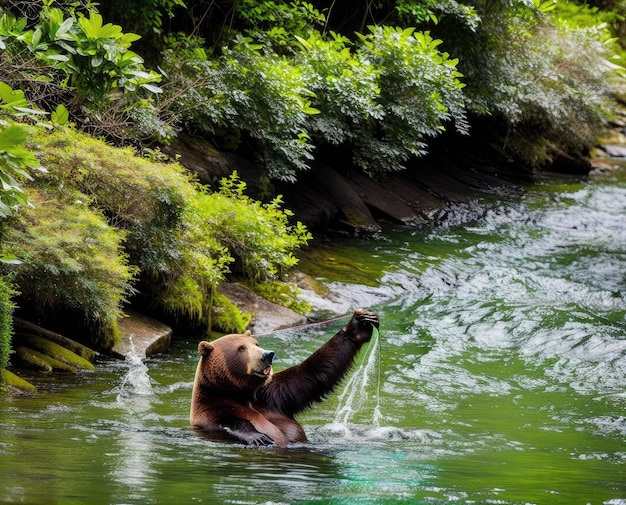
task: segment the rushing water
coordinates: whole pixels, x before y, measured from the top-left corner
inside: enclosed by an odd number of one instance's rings
[[[196,338],[178,338],[169,352],[146,362],[100,360],[96,372],[63,381],[41,380],[37,396],[0,396],[0,503],[57,504],[413,504],[417,503],[570,504],[626,505],[626,177],[620,172],[583,181],[561,180],[543,182],[517,196],[482,201],[452,214],[446,226],[425,230],[390,228],[382,241],[340,243],[325,251],[324,271],[319,273],[338,296],[333,306],[341,313],[362,305],[380,312],[381,332],[359,356],[356,371],[332,397],[300,417],[311,443],[291,448],[247,449],[232,443],[207,441],[188,426],[188,411],[196,360]],[[300,361],[340,328],[341,321],[301,330],[284,331],[260,338],[262,346],[278,351],[282,368]]]

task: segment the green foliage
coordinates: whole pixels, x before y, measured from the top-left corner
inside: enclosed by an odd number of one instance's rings
[[[164,30],[164,21],[173,17],[175,9],[178,7],[186,8],[185,3],[181,0],[144,0],[140,2],[131,1],[129,2],[108,2],[102,5],[102,9],[105,10],[124,27],[140,34],[144,37],[152,37],[152,42],[156,34],[162,34]]]
[[[461,75],[456,69],[457,60],[438,50],[441,40],[433,39],[428,32],[417,32],[411,28],[371,27],[368,35],[359,35],[360,45],[355,46],[345,37],[331,32],[325,37],[315,32],[306,39],[299,39],[302,51],[297,54],[302,66],[309,69],[309,86],[315,94],[313,105],[321,111],[319,115],[309,118],[311,136],[320,142],[351,149],[355,165],[371,175],[402,169],[405,161],[411,156],[418,156],[426,152],[426,140],[443,132],[446,124],[454,122],[459,130],[466,131]]]
[[[5,266],[5,272],[19,289],[22,300],[27,300],[34,311],[43,314],[48,310],[69,309],[84,316],[94,327],[94,343],[103,348],[110,348],[118,338],[117,319],[121,315],[120,306],[132,291],[132,283],[137,269],[128,265],[127,258],[122,249],[125,233],[110,226],[102,214],[89,208],[86,199],[78,200],[79,194],[68,192],[64,195],[59,195],[54,191],[37,191],[30,189],[30,197],[34,207],[24,207],[9,221],[4,237],[4,251],[20,258],[21,263]]]
[[[300,291],[296,284],[282,282],[274,280],[268,280],[266,281],[254,283],[252,286],[253,291],[271,302],[288,308],[298,313],[303,314],[311,311],[311,304],[298,298]]]
[[[220,330],[226,333],[243,333],[249,324],[251,319],[251,315],[247,313],[243,313],[226,297],[220,294],[216,294],[212,317],[212,327]]]
[[[611,75],[615,70],[606,36],[595,26],[582,28],[561,21],[555,15],[560,11],[553,2],[536,0],[532,2],[517,0],[509,2],[496,3],[479,0],[470,2],[481,21],[475,28],[463,27],[456,19],[442,18],[435,29],[447,46],[459,59],[458,67],[464,75],[467,86],[464,91],[468,107],[472,114],[489,118],[496,126],[500,141],[510,154],[527,166],[538,167],[549,165],[555,153],[562,152],[579,155],[592,144],[602,127],[603,120],[609,113]]]
[[[4,82],[0,82],[0,218],[4,218],[10,215],[17,208],[28,203],[27,197],[22,187],[22,182],[31,178],[29,169],[40,168],[38,162],[33,153],[24,146],[30,130],[25,124],[18,124],[13,121],[25,117],[37,116],[40,112],[30,108],[22,90],[14,90]],[[5,116],[9,121],[2,120]]]
[[[22,263],[6,266],[23,297],[41,310],[64,308],[83,313],[93,326],[100,329],[96,345],[109,348],[116,334],[116,322],[122,303],[138,289],[162,310],[198,325],[208,325],[214,300],[215,287],[227,274],[234,255],[244,274],[259,280],[281,275],[297,262],[292,252],[311,237],[302,224],[289,225],[290,211],[280,209],[280,198],[264,205],[244,195],[245,185],[235,175],[225,180],[219,192],[211,193],[194,182],[180,165],[161,163],[135,156],[130,149],[113,148],[101,141],[68,129],[58,128],[51,132],[41,131],[31,140],[38,145],[40,160],[48,169],[29,184],[34,206],[23,210],[8,225],[4,241],[6,253],[19,257]]]
[[[451,17],[461,22],[461,24],[472,30],[476,29],[480,23],[480,19],[474,7],[470,5],[460,3],[455,0],[446,0],[442,1],[428,0],[417,1],[413,0],[396,0],[395,5],[395,9],[396,13],[401,20],[406,21],[409,25],[431,23],[438,24],[440,19],[444,17]]]
[[[454,123],[461,132],[466,132],[468,128],[465,117],[464,107],[463,84],[458,80],[461,76],[456,67],[458,60],[450,58],[450,54],[437,50],[442,41],[434,38],[427,32],[416,32],[411,28],[372,28],[369,36],[360,36],[363,43],[363,60],[372,62],[380,71],[378,82],[380,93],[378,101],[384,111],[384,115],[378,126],[380,133],[357,143],[354,154],[356,163],[370,174],[403,168],[403,163],[411,156],[418,156],[426,153],[426,141],[444,131],[446,123]]]
[[[322,28],[327,20],[324,15],[310,3],[300,0],[285,2],[270,0],[259,1],[253,0],[240,0],[234,4],[235,11],[234,16],[239,25],[244,27],[243,32],[265,45],[271,45],[275,49],[288,51],[292,44],[294,36],[306,37],[316,28]]]
[[[234,172],[229,178],[222,179],[219,191],[205,194],[198,202],[200,213],[208,219],[207,225],[219,242],[227,247],[231,255],[235,258],[237,271],[250,280],[260,280],[280,278],[299,261],[292,252],[301,246],[306,244],[312,237],[303,224],[299,222],[291,224],[289,220],[293,214],[290,210],[281,208],[282,202],[280,195],[267,204],[254,200],[244,194],[247,185]]]
[[[115,92],[134,93],[143,88],[153,93],[158,93],[162,90],[153,84],[160,80],[160,76],[154,71],[147,71],[143,66],[143,59],[137,54],[130,50],[130,45],[141,37],[132,33],[123,33],[120,26],[109,23],[104,24],[101,14],[90,12],[88,16],[66,17],[59,8],[43,9],[41,23],[36,29],[25,32],[19,38],[35,56],[65,74],[65,79],[78,95],[100,108],[109,104]]]
[[[240,38],[217,59],[211,60],[197,47],[174,45],[168,54],[166,72],[176,80],[175,88],[186,90],[172,99],[187,125],[216,136],[233,130],[238,138],[251,139],[271,178],[294,181],[298,170],[307,169],[312,156],[313,145],[340,145],[352,150],[356,165],[371,174],[400,169],[409,156],[422,154],[425,150],[425,140],[442,132],[446,123],[455,122],[460,130],[465,131],[464,101],[455,60],[436,48],[442,42],[412,29],[372,28],[371,33],[360,38],[361,45],[354,47],[347,38],[331,32],[325,37],[317,31],[299,39],[292,57],[282,56],[248,38]]]
[[[317,112],[311,105],[311,92],[306,88],[301,70],[284,57],[273,53],[264,53],[261,46],[248,38],[238,38],[232,46],[224,48],[222,57],[212,60],[206,59],[206,54],[197,47],[182,47],[175,45],[167,52],[165,69],[175,83],[174,88],[184,90],[172,98],[172,105],[183,117],[188,128],[202,131],[211,136],[225,132],[240,139],[243,134],[255,144],[259,158],[263,161],[272,177],[288,180],[295,180],[296,169],[305,169],[311,157],[311,146],[305,129],[307,116]]]
[[[10,347],[12,332],[12,315],[13,305],[11,299],[13,292],[12,290],[5,280],[6,279],[0,277],[0,370],[4,369],[7,365],[11,348]]]
[[[91,122],[107,118],[116,125],[116,131],[109,131],[110,135],[119,135],[122,126],[128,130],[128,113],[135,108],[150,109],[143,99],[150,98],[162,91],[157,85],[162,75],[144,67],[142,58],[130,49],[131,45],[140,38],[137,34],[123,32],[120,26],[104,22],[102,16],[93,10],[85,14],[71,8],[68,15],[59,8],[50,7],[51,2],[44,2],[38,22],[29,30],[26,18],[17,18],[7,11],[0,16],[0,48],[4,49],[0,56],[6,80],[9,84],[19,81],[22,88],[28,91],[34,102],[42,109],[53,109],[63,102],[78,119]]]
[[[230,259],[223,245],[217,242],[206,226],[206,218],[198,214],[195,201],[201,194],[180,165],[157,163],[134,155],[131,149],[115,149],[98,140],[66,131],[43,136],[42,161],[50,171],[43,179],[47,186],[78,190],[92,206],[105,213],[114,227],[125,232],[125,247],[130,263],[140,269],[142,285],[157,305],[173,314],[196,320],[207,319],[213,286],[222,279]]]

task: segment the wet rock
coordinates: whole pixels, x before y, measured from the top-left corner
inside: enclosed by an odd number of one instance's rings
[[[27,336],[34,335],[59,345],[69,350],[88,361],[93,362],[97,353],[91,349],[58,333],[49,330],[31,322],[20,318],[14,317],[13,324],[15,335],[15,340],[19,341],[22,336]]]
[[[603,145],[602,148],[605,153],[610,157],[617,158],[626,158],[626,145]]]
[[[238,283],[231,283],[223,282],[218,285],[218,292],[226,297],[242,311],[252,314],[252,318],[249,327],[253,334],[265,334],[280,329],[302,324],[306,322],[306,317],[287,308],[273,303],[261,297],[244,286]]]
[[[0,372],[0,385],[12,389],[25,392],[33,392],[37,390],[36,386],[6,369],[2,369]]]
[[[41,337],[34,335],[26,335],[19,338],[19,341],[25,346],[41,353],[57,361],[64,363],[73,369],[72,371],[83,370],[92,371],[96,369],[91,362],[76,354],[67,348]]]
[[[18,363],[26,368],[37,370],[44,372],[60,371],[73,373],[77,371],[76,368],[63,362],[38,351],[22,346],[18,346],[15,350],[15,356]]]
[[[347,180],[350,185],[359,196],[365,204],[374,209],[383,216],[398,223],[408,225],[413,225],[423,220],[404,200],[393,192],[369,178],[357,173],[350,176]]]
[[[148,316],[127,309],[126,316],[118,321],[118,326],[122,335],[120,341],[111,351],[112,356],[123,359],[130,354],[137,356],[143,359],[165,351],[170,348],[172,335],[172,328]]]

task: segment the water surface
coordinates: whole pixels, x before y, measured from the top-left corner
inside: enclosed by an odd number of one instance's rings
[[[441,503],[554,504],[626,504],[626,176],[619,172],[585,180],[559,179],[542,181],[518,195],[482,200],[452,213],[445,224],[434,229],[388,228],[379,242],[346,241],[326,248],[324,270],[315,272],[338,296],[333,305],[341,313],[362,305],[380,312],[381,334],[359,356],[355,372],[331,398],[299,417],[310,438],[309,445],[253,450],[231,443],[205,440],[187,425],[198,338],[181,335],[167,353],[144,362],[99,360],[96,373],[69,377],[61,384],[51,378],[39,379],[40,392],[34,396],[0,396],[0,503],[150,504],[154,503],[287,504],[437,504]],[[277,370],[299,362],[337,331],[343,320],[322,325],[260,337],[261,345],[281,355]],[[346,283],[346,264],[354,275]]]

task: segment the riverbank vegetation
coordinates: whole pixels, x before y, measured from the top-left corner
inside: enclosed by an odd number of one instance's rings
[[[196,0],[156,0],[149,2],[71,0],[26,2],[5,0],[0,6],[0,206],[3,271],[0,328],[0,368],[8,360],[12,305],[42,320],[69,319],[89,343],[107,349],[117,340],[116,321],[128,302],[152,308],[189,327],[210,327],[216,283],[235,274],[271,298],[292,298],[292,292],[265,282],[279,280],[296,263],[295,252],[312,237],[272,191],[272,180],[297,184],[299,175],[323,161],[376,178],[405,169],[410,161],[428,153],[435,138],[476,137],[491,143],[526,170],[556,167],[578,170],[577,161],[586,156],[622,98],[622,36],[626,6],[620,2],[586,3],[516,0],[506,2],[405,0],[375,3],[286,0],[201,2]],[[202,136],[219,148],[253,158],[267,185],[257,201],[246,195],[245,183],[236,174],[209,188],[200,185],[181,165],[162,156],[158,148],[183,133]]]

